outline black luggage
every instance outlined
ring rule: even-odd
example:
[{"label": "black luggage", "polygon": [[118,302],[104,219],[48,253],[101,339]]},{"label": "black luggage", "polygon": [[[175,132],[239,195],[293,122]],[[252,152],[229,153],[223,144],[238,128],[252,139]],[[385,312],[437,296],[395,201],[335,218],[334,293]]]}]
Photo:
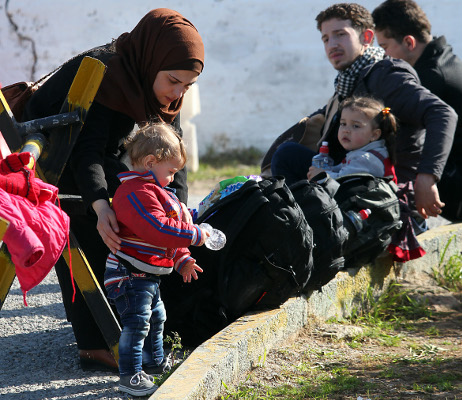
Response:
[{"label": "black luggage", "polygon": [[161,287],[162,295],[167,311],[166,332],[178,332],[184,344],[190,346],[196,346],[248,311],[278,307],[290,297],[299,293],[309,280],[313,264],[312,255],[313,238],[311,228],[281,176],[258,181],[249,180],[239,189],[220,200],[202,214],[196,223],[206,222],[225,233],[227,237],[227,244],[222,250],[212,251],[203,246],[190,248],[193,256],[204,270],[197,281],[183,283],[181,277],[175,273],[163,279]]}]

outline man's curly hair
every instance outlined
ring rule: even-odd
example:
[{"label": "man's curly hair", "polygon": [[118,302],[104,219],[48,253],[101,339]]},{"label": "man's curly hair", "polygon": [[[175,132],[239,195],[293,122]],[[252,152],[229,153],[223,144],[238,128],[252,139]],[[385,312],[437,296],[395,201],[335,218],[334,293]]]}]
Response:
[{"label": "man's curly hair", "polygon": [[364,7],[355,3],[339,3],[331,6],[319,13],[316,18],[317,24],[317,29],[321,32],[321,26],[323,22],[333,19],[350,20],[354,29],[361,33],[368,29],[373,29],[374,25],[371,13]]}]

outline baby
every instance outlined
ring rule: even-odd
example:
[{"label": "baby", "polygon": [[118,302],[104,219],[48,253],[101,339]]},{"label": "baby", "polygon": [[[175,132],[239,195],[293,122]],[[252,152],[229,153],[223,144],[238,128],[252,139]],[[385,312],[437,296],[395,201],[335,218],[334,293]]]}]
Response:
[{"label": "baby", "polygon": [[[369,173],[377,177],[392,176],[396,183],[396,177],[394,169],[395,157],[394,147],[397,124],[396,117],[380,101],[367,97],[352,97],[344,100],[340,106],[341,115],[338,139],[343,148],[348,151],[342,163],[333,166],[332,170],[326,172],[334,179],[341,176],[354,173]],[[320,173],[323,169],[310,166],[307,176],[310,180]]]}]

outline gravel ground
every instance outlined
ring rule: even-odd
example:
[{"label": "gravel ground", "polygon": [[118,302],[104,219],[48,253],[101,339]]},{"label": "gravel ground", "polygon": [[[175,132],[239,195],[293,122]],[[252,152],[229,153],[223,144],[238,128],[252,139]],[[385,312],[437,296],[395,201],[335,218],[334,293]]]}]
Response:
[{"label": "gravel ground", "polygon": [[80,368],[76,343],[70,323],[66,319],[60,288],[53,269],[43,282],[29,292],[27,298],[29,306],[25,308],[17,279],[14,282],[0,314],[0,397],[5,400],[78,399],[125,399],[130,398],[117,391],[118,375],[99,372],[84,372]]}]

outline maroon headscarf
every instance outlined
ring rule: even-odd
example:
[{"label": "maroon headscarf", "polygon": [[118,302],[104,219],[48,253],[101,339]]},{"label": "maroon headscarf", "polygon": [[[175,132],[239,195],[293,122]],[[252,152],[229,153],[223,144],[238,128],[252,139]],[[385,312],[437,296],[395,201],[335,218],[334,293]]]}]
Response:
[{"label": "maroon headscarf", "polygon": [[134,29],[129,33],[124,33],[117,38],[115,45],[117,54],[110,59],[107,65],[107,70],[95,100],[107,107],[125,114],[132,118],[139,124],[157,117],[170,124],[180,111],[183,101],[183,97],[172,103],[167,107],[160,104],[155,97],[153,90],[153,84],[158,72],[164,70],[172,70],[171,66],[180,65],[189,65],[186,69],[201,73],[204,65],[204,48],[202,40],[196,28],[178,12],[164,8],[159,8],[151,11],[143,17]]}]

